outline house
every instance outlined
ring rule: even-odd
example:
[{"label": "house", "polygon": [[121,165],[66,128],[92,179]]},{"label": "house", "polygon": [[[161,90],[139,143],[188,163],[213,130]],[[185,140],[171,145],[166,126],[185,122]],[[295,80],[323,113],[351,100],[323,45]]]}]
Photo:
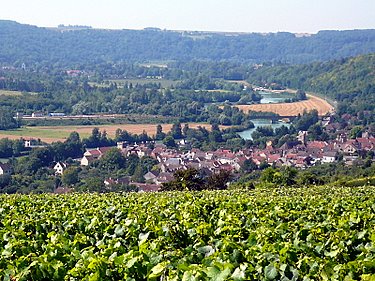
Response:
[{"label": "house", "polygon": [[356,139],[359,145],[361,150],[367,151],[371,151],[375,149],[375,138],[365,138],[361,137],[363,138],[358,138]]},{"label": "house", "polygon": [[311,141],[306,144],[308,150],[309,149],[313,150],[313,149],[317,150],[321,150],[325,148],[328,144],[327,142],[323,141]]},{"label": "house", "polygon": [[336,161],[337,157],[337,152],[335,151],[326,151],[328,152],[324,152],[323,155],[322,159],[322,163],[332,163]]},{"label": "house", "polygon": [[33,112],[32,115],[32,117],[36,118],[37,117],[43,117],[44,115],[44,113],[42,112]]},{"label": "house", "polygon": [[79,70],[67,70],[66,73],[68,76],[73,77],[77,77],[84,73],[83,71]]},{"label": "house", "polygon": [[159,173],[156,171],[150,171],[148,172],[143,176],[146,182],[154,182],[154,180],[158,177]]},{"label": "house", "polygon": [[272,165],[277,162],[280,158],[281,156],[278,154],[270,154],[268,157],[267,163],[270,165]]},{"label": "house", "polygon": [[353,165],[354,162],[355,164],[356,159],[357,161],[359,157],[355,155],[344,155],[343,158],[344,163],[345,161],[345,165],[349,166]]},{"label": "house", "polygon": [[91,149],[87,149],[82,159],[81,160],[81,166],[87,166],[93,162],[94,161],[99,159],[106,153],[111,149],[116,148],[114,147],[97,147],[99,148]]},{"label": "house", "polygon": [[265,160],[266,162],[266,158],[259,155],[253,155],[255,156],[251,157],[251,160],[258,166],[260,166]]},{"label": "house", "polygon": [[172,173],[165,172],[161,172],[158,176],[154,181],[155,184],[160,185],[164,183],[170,182],[170,181],[174,180],[174,177]]},{"label": "house", "polygon": [[68,166],[68,164],[64,162],[58,162],[54,165],[53,169],[55,170],[55,175],[62,175],[65,170]]},{"label": "house", "polygon": [[356,154],[358,151],[358,150],[354,142],[349,142],[349,141],[344,145],[343,152],[350,155]]},{"label": "house", "polygon": [[129,142],[124,141],[120,141],[122,142],[117,142],[117,148],[121,150],[127,147],[128,143]]},{"label": "house", "polygon": [[303,169],[309,166],[310,166],[311,163],[310,158],[309,156],[305,157],[298,157],[294,162],[294,166],[298,168]]},{"label": "house", "polygon": [[0,163],[0,175],[10,175],[12,172],[12,166],[10,164],[6,163]]},{"label": "house", "polygon": [[95,149],[93,149],[87,150],[84,154],[84,156],[93,157],[91,158],[99,159],[102,155],[101,150],[100,152],[99,148]]},{"label": "house", "polygon": [[305,144],[306,144],[307,140],[308,132],[306,131],[299,131],[298,134],[297,139],[300,143]]},{"label": "house", "polygon": [[83,166],[88,166],[97,159],[98,158],[96,158],[92,156],[83,156],[83,157],[80,162],[80,165]]},{"label": "house", "polygon": [[45,145],[41,145],[39,140],[32,138],[23,138],[24,142],[24,147],[27,148],[44,147],[45,147]]},{"label": "house", "polygon": [[107,186],[116,185],[129,185],[130,181],[130,177],[124,177],[116,179],[110,178],[104,180],[104,184]]},{"label": "house", "polygon": [[132,185],[134,185],[138,188],[138,192],[156,192],[160,190],[160,186],[156,184],[140,183],[132,183]]}]

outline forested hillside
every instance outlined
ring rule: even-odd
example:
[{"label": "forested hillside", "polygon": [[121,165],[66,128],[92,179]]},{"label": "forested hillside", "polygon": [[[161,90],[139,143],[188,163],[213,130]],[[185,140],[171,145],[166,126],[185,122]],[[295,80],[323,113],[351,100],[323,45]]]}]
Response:
[{"label": "forested hillside", "polygon": [[89,29],[73,30],[40,28],[33,26],[20,24],[10,21],[0,21],[0,64],[48,64],[71,65],[88,62],[93,63],[110,61],[114,62],[123,61],[141,61],[160,60],[164,61],[175,60],[180,61],[196,59],[201,60],[224,60],[245,61],[254,63],[269,62],[304,63],[314,61],[322,61],[375,52],[375,30],[331,31],[322,31],[314,35],[306,37],[297,37],[291,33],[282,32],[269,34],[230,34],[191,32],[180,32],[156,30],[105,30]]},{"label": "forested hillside", "polygon": [[328,62],[292,66],[288,65],[271,67],[263,67],[252,72],[249,77],[249,81],[252,83],[269,84],[274,83],[287,87],[307,90],[323,94],[334,99],[339,102],[339,113],[357,113],[363,111],[374,111],[375,99],[375,54],[369,54],[352,58],[344,59]]}]

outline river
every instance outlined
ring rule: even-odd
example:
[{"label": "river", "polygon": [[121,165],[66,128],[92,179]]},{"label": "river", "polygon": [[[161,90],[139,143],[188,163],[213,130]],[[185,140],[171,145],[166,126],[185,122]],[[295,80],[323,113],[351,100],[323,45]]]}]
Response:
[{"label": "river", "polygon": [[251,120],[254,124],[255,127],[238,133],[243,139],[248,140],[252,140],[252,133],[255,131],[257,127],[266,126],[271,126],[274,130],[282,126],[286,126],[288,127],[291,125],[288,123],[283,122],[279,122],[277,121],[272,123],[270,119],[255,119]]},{"label": "river", "polygon": [[287,93],[275,93],[263,91],[259,91],[259,93],[262,97],[261,101],[260,102],[261,104],[276,103],[281,103],[288,99],[294,98],[296,96],[295,94]]},{"label": "river", "polygon": [[[251,121],[253,122],[255,127],[238,133],[243,139],[248,140],[252,140],[252,134],[256,129],[257,127],[266,126],[271,126],[274,130],[282,126],[286,126],[289,127],[290,125],[289,123],[281,122],[275,121],[277,122],[272,122],[271,119],[252,119]],[[283,94],[261,91],[258,93],[262,95],[261,104],[276,103],[281,103],[285,101],[285,99],[287,99],[295,97],[295,95],[294,94],[286,93],[281,93]]]}]

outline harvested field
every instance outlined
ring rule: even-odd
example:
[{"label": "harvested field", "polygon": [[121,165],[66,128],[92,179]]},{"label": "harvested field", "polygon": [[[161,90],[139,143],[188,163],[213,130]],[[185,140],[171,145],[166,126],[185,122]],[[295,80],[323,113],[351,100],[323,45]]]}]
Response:
[{"label": "harvested field", "polygon": [[298,114],[302,114],[304,110],[309,111],[314,109],[318,110],[318,114],[321,116],[333,111],[335,109],[328,102],[321,98],[312,95],[308,95],[308,100],[291,103],[258,104],[252,105],[236,105],[236,107],[245,112],[253,111],[262,112],[273,112],[282,116],[297,116]]},{"label": "harvested field", "polygon": [[4,90],[0,90],[0,96],[20,96],[23,94],[19,91],[14,91]]},{"label": "harvested field", "polygon": [[[75,131],[79,133],[81,138],[86,138],[91,135],[92,130],[96,127],[100,129],[100,131],[106,131],[109,137],[114,137],[115,133],[118,128],[122,129],[134,134],[140,134],[144,131],[151,136],[156,133],[156,128],[157,124],[115,124],[117,125],[81,126],[50,126],[28,127],[24,127],[16,130],[0,131],[0,138],[18,139],[22,137],[23,138],[31,138],[40,139],[48,143],[51,143],[55,141],[64,141],[68,137],[71,132]],[[210,125],[206,123],[189,123],[189,128],[197,128],[198,126],[205,127],[210,130]],[[162,124],[163,132],[168,132],[172,128],[172,124]],[[182,123],[182,128],[184,125]]]}]

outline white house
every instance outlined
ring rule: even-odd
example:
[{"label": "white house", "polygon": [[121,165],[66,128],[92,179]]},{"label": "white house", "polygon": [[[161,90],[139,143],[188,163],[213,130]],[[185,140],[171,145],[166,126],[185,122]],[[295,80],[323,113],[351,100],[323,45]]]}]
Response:
[{"label": "white house", "polygon": [[4,175],[11,174],[12,172],[12,168],[10,164],[6,163],[0,163],[0,175]]},{"label": "white house", "polygon": [[29,139],[24,139],[24,147],[26,148],[30,148],[36,146],[37,146],[38,142],[37,140],[32,138],[27,138]]},{"label": "white house", "polygon": [[43,117],[44,115],[44,113],[42,112],[33,112],[32,115],[33,118],[38,117]]},{"label": "white house", "polygon": [[324,153],[323,154],[322,162],[325,163],[332,163],[336,161],[337,157],[337,152],[333,151],[329,151]]},{"label": "white house", "polygon": [[57,162],[53,168],[55,171],[55,175],[62,175],[64,171],[68,166],[68,164],[63,162]]}]

